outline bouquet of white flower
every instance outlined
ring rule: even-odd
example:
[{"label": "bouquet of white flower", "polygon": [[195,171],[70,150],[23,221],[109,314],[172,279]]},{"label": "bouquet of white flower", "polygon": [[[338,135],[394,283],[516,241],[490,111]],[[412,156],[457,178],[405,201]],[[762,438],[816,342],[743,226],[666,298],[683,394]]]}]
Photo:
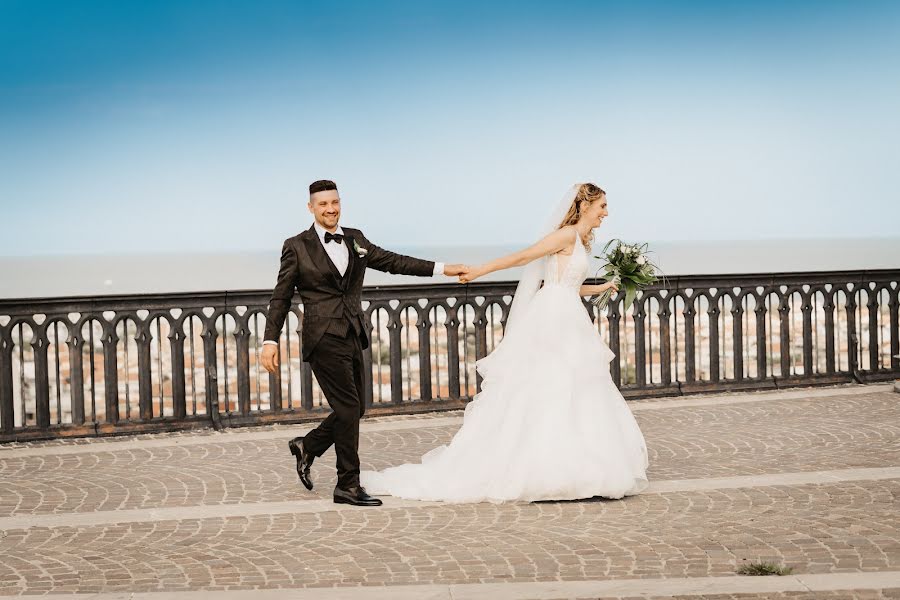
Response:
[{"label": "bouquet of white flower", "polygon": [[[600,256],[594,257],[608,261],[599,269],[605,270],[604,280],[611,282],[625,290],[623,312],[630,306],[639,290],[657,281],[658,266],[652,263],[647,256],[647,243],[628,245],[617,239],[611,239],[604,247]],[[615,292],[609,288],[593,299],[592,303],[601,309],[605,308],[609,300]],[[612,251],[606,252],[613,242],[617,243]]]}]

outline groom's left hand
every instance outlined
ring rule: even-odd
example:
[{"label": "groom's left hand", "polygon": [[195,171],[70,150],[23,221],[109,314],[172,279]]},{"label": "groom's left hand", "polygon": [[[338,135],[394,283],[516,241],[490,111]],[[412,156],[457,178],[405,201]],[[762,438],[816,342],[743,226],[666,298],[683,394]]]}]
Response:
[{"label": "groom's left hand", "polygon": [[446,264],[444,268],[444,275],[449,276],[456,276],[468,273],[470,268],[464,264]]}]

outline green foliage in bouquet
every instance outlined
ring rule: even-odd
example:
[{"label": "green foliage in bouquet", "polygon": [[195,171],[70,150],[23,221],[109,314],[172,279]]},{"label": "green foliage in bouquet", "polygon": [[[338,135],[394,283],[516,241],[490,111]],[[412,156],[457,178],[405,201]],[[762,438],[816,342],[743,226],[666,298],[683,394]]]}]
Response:
[{"label": "green foliage in bouquet", "polygon": [[[604,247],[600,255],[594,257],[607,261],[597,271],[605,270],[603,278],[608,282],[614,282],[625,293],[623,311],[627,310],[634,300],[638,291],[659,280],[656,273],[660,272],[658,266],[648,259],[648,243],[627,245],[618,239],[610,239]],[[592,302],[600,308],[604,308],[614,293],[612,290],[606,290]],[[615,246],[611,251],[607,251],[614,242]]]}]

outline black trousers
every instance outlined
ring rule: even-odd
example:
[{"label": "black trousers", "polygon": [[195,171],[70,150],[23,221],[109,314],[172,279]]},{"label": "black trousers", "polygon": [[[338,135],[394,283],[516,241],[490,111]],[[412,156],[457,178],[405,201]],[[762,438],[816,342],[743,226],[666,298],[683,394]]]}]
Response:
[{"label": "black trousers", "polygon": [[362,343],[351,326],[343,337],[327,332],[317,344],[309,360],[313,372],[333,412],[312,431],[304,437],[304,447],[315,456],[320,456],[334,443],[337,456],[336,464],[338,479],[337,486],[344,489],[359,485],[360,462],[358,453],[359,437],[359,421],[365,410]]}]

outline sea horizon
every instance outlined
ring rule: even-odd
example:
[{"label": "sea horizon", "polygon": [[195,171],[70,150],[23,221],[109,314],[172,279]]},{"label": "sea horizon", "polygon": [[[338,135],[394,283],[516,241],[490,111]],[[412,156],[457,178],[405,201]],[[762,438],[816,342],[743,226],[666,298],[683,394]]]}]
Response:
[{"label": "sea horizon", "polygon": [[[280,243],[271,250],[177,252],[15,256],[0,257],[0,299],[13,299],[124,294],[254,290],[267,290],[274,286],[279,267]],[[666,276],[700,275],[727,275],[755,273],[900,268],[900,237],[837,238],[673,241],[648,242],[651,259]],[[448,246],[384,246],[392,251],[431,260],[477,264],[523,249],[524,245]],[[368,269],[364,281],[365,286],[447,283],[456,279],[444,276],[419,277],[390,274]],[[521,267],[490,274],[478,281],[514,281],[520,276]],[[606,240],[599,240],[591,254],[599,254]],[[603,261],[592,257],[592,269],[598,270]]]}]

